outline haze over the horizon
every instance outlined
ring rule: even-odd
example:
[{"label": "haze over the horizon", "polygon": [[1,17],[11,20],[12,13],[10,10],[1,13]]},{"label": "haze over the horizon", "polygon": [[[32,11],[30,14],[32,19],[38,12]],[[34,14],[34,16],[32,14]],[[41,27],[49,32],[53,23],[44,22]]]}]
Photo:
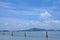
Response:
[{"label": "haze over the horizon", "polygon": [[15,30],[24,29],[33,28],[37,28],[50,29],[60,29],[60,0],[0,0],[0,30],[6,30],[4,29],[9,30]]}]

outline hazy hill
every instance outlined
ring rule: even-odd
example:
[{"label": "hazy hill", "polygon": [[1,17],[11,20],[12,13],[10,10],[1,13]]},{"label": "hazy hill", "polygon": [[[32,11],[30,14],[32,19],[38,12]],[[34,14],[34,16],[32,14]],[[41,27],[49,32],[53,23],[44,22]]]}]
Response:
[{"label": "hazy hill", "polygon": [[48,29],[46,29],[34,28],[29,28],[31,29],[21,30],[24,31],[56,31],[52,29],[46,30]]}]

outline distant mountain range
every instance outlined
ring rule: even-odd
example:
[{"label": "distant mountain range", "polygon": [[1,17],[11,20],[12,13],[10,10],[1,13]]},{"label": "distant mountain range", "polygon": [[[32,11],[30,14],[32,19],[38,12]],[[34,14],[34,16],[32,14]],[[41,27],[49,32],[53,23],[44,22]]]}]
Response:
[{"label": "distant mountain range", "polygon": [[[13,32],[15,32],[26,31],[60,31],[60,30],[49,29],[45,29],[35,28],[29,28],[31,29],[21,30],[17,30]],[[11,32],[8,30],[0,30],[0,32]]]}]

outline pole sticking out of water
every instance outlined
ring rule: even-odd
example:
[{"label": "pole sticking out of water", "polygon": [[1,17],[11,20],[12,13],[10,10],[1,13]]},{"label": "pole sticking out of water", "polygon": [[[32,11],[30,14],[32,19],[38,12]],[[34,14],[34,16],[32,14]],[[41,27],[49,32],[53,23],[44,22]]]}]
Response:
[{"label": "pole sticking out of water", "polygon": [[11,35],[12,37],[13,35],[13,31]]},{"label": "pole sticking out of water", "polygon": [[24,32],[24,36],[26,39],[26,32]]},{"label": "pole sticking out of water", "polygon": [[48,38],[48,32],[46,32],[46,38]]},{"label": "pole sticking out of water", "polygon": [[13,32],[11,33],[12,39],[13,40]]}]

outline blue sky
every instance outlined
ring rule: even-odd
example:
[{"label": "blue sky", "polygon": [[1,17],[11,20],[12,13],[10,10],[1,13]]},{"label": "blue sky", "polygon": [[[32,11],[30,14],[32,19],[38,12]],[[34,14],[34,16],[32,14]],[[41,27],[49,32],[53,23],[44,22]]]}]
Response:
[{"label": "blue sky", "polygon": [[37,27],[35,28],[51,29],[60,29],[60,0],[0,0],[0,30],[19,30],[31,28]]}]

